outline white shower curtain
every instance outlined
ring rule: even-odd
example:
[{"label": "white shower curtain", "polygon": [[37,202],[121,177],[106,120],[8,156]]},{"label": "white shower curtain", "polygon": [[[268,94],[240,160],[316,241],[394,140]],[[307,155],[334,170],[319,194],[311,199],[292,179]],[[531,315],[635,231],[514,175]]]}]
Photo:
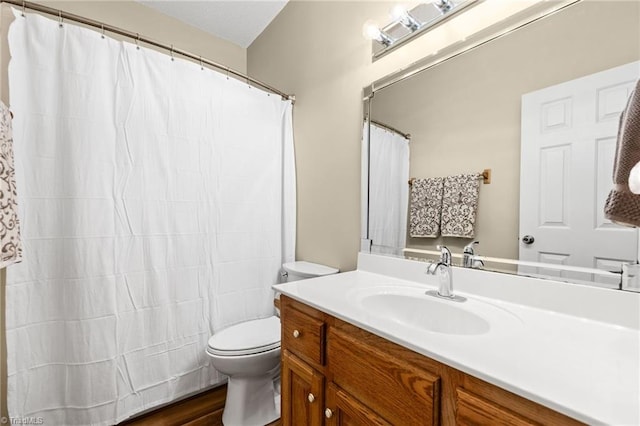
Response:
[{"label": "white shower curtain", "polygon": [[8,402],[11,417],[40,417],[51,425],[113,424],[133,414],[224,380],[209,364],[205,351],[208,338],[220,329],[240,321],[273,315],[272,284],[277,282],[281,262],[294,260],[295,226],[295,186],[291,112],[291,103],[198,65],[126,43],[102,37],[99,33],[29,14],[24,19],[18,12],[8,34],[12,58],[9,69],[11,106],[15,114],[14,131],[17,176],[24,241],[24,263],[8,268],[7,289]]},{"label": "white shower curtain", "polygon": [[[409,157],[409,140],[399,134],[372,123],[370,127],[370,135],[366,122],[363,133],[363,145],[369,136],[369,154],[370,179],[369,200],[369,238],[371,242],[371,252],[376,253],[402,255],[406,242],[408,199]],[[362,223],[366,223],[365,217]]]}]

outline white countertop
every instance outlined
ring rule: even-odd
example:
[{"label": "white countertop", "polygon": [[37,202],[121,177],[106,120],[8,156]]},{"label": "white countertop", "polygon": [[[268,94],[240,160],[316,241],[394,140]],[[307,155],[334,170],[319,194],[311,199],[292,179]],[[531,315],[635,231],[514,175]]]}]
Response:
[{"label": "white countertop", "polygon": [[[490,332],[476,335],[450,335],[409,327],[387,316],[363,308],[354,295],[370,292],[373,287],[399,287],[407,290],[436,288],[415,280],[409,280],[361,270],[273,286],[281,293],[417,352],[588,424],[640,425],[640,331],[636,328],[565,313],[557,309],[558,301],[553,298],[553,310],[520,303],[482,296],[481,284],[476,292],[463,291],[469,286],[462,283],[456,293],[469,299],[468,309],[473,309],[474,305],[491,304],[491,309],[507,311],[509,316],[497,316]],[[634,310],[640,298],[630,294],[618,309]],[[584,305],[580,292],[583,286],[576,286],[576,299],[565,302]],[[491,279],[495,274],[479,272],[484,279]],[[509,280],[509,276],[501,275],[496,280]],[[612,294],[613,300],[622,300],[620,295]],[[607,298],[609,293],[601,293],[599,299]],[[599,298],[587,294],[584,300]],[[516,293],[511,282],[509,291]],[[629,312],[632,318],[640,312]],[[454,287],[456,287],[456,275],[454,271]],[[535,285],[538,280],[528,279]],[[427,278],[423,275],[422,281],[427,282]]]}]

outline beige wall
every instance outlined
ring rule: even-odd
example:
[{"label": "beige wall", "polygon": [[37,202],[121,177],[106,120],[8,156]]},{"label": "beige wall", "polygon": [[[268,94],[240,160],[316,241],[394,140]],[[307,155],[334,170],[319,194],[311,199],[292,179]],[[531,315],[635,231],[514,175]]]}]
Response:
[{"label": "beige wall", "polygon": [[[170,18],[154,10],[131,1],[112,1],[66,1],[38,2],[49,6],[135,32],[162,43],[172,44],[176,47],[204,57],[239,71],[246,73],[246,50],[227,41],[218,38],[175,19]],[[6,345],[4,321],[5,315],[5,275],[2,269],[0,279],[0,348],[0,417],[7,417],[6,398]],[[3,5],[1,25],[2,41],[0,45],[0,55],[2,59],[2,66],[0,70],[1,86],[0,98],[9,106],[7,77],[8,51],[6,40],[8,25],[13,18],[8,6]]]},{"label": "beige wall", "polygon": [[298,199],[297,259],[327,264],[344,270],[354,270],[360,242],[360,152],[363,87],[379,79],[480,29],[531,6],[535,1],[510,2],[487,0],[436,29],[372,63],[370,42],[362,37],[362,26],[370,18],[382,24],[390,22],[389,11],[395,3],[371,1],[300,1],[292,0],[248,49],[248,73],[254,77],[272,84],[297,97],[294,113],[294,131],[297,167]]},{"label": "beige wall", "polygon": [[[451,60],[394,86],[377,92],[373,100],[372,118],[412,135],[410,172],[412,177],[434,177],[492,169],[492,183],[482,186],[476,228],[476,239],[481,242],[477,252],[487,256],[517,259],[519,243],[520,108],[522,94],[604,70],[640,59],[640,2],[587,2],[578,4],[507,36]],[[458,238],[408,238],[407,247],[435,250],[436,244],[444,244],[458,253],[471,240]]]}]

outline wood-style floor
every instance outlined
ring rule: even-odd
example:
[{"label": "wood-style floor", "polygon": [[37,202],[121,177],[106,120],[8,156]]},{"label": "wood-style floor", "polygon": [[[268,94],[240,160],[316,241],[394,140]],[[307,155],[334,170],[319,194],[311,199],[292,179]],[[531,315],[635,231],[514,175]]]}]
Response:
[{"label": "wood-style floor", "polygon": [[[223,385],[153,411],[123,422],[117,426],[222,426],[222,415],[224,407],[226,395],[226,385]],[[265,426],[281,426],[280,420],[276,421]]]}]

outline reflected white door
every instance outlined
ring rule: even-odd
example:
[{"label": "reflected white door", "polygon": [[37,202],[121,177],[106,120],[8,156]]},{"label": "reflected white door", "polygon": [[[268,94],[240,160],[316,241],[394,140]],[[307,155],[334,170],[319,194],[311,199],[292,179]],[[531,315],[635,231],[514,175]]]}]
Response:
[{"label": "reflected white door", "polygon": [[[604,217],[604,203],[612,185],[612,174],[619,118],[640,74],[640,61],[618,67],[523,95],[522,106],[520,222],[520,260],[576,266],[616,271],[621,270],[621,262],[636,261],[638,252],[638,229],[615,225]],[[605,277],[599,278],[573,273],[539,269],[533,273],[573,279],[593,279],[605,286],[617,287],[620,279]]]}]

